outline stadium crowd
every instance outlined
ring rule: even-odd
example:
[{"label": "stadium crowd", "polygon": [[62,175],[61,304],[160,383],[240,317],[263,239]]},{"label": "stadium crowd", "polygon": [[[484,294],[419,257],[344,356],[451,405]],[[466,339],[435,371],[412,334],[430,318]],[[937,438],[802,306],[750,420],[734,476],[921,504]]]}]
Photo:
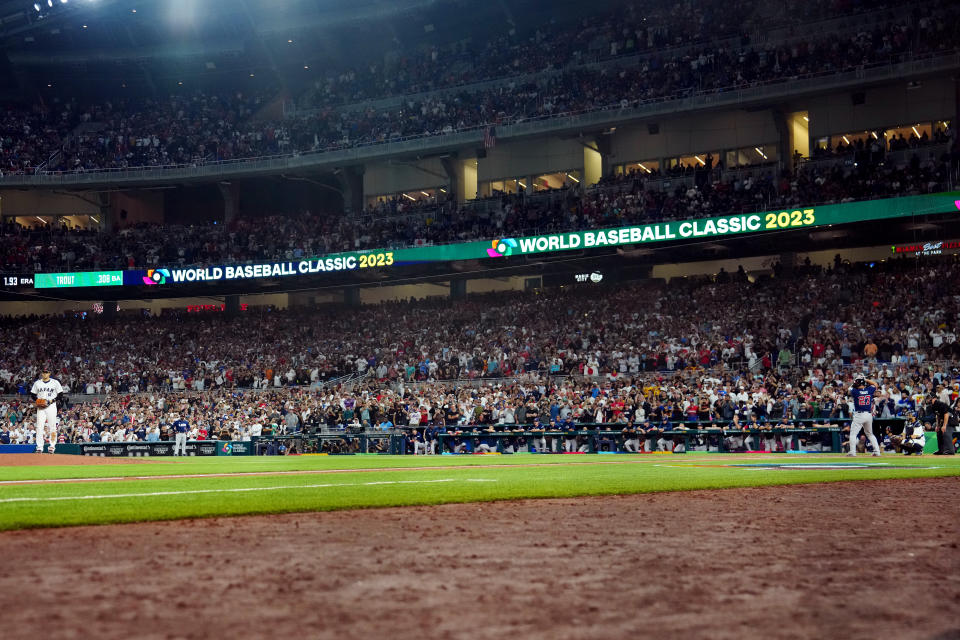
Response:
[{"label": "stadium crowd", "polygon": [[757,6],[742,0],[723,3],[710,0],[696,3],[659,2],[645,3],[641,12],[633,2],[575,20],[551,20],[538,22],[536,29],[525,38],[516,29],[484,39],[454,42],[446,46],[430,44],[408,51],[396,65],[370,64],[340,70],[319,81],[299,99],[302,107],[331,106],[431,91],[468,84],[557,69],[588,62],[633,55],[641,52],[682,46],[740,36],[762,22],[762,17],[752,16]]},{"label": "stadium crowd", "polygon": [[345,251],[423,245],[611,227],[812,205],[946,191],[953,187],[960,158],[960,146],[940,158],[920,150],[904,165],[863,162],[855,166],[810,164],[792,172],[737,175],[724,180],[718,169],[710,167],[692,180],[668,190],[652,186],[659,178],[635,172],[604,179],[596,189],[566,189],[557,194],[500,196],[459,206],[452,202],[410,203],[398,198],[372,205],[361,215],[310,213],[241,218],[230,225],[138,225],[113,233],[40,227],[31,230],[9,223],[0,227],[0,269],[29,272],[153,268],[159,265],[172,266],[232,264],[259,261],[296,260]]},{"label": "stadium crowd", "polygon": [[[907,58],[955,51],[959,42],[954,29],[960,10],[950,2],[933,2],[920,4],[912,15],[894,16],[859,30],[818,35],[802,41],[736,46],[707,43],[695,49],[625,58],[621,63],[585,73],[573,67],[521,77],[494,87],[462,89],[454,93],[409,94],[398,106],[325,107],[277,122],[255,116],[269,98],[257,94],[206,95],[200,92],[153,101],[129,101],[84,105],[71,100],[26,108],[9,105],[0,119],[0,171],[6,174],[188,164],[278,154],[322,151],[390,141],[408,137],[442,135],[456,131],[601,109],[625,109],[649,102],[733,90],[886,64]],[[667,12],[681,11],[666,33],[682,28],[687,12],[699,13],[694,32],[708,25],[709,15],[722,15],[724,23],[733,25],[741,4],[700,13],[695,3],[665,4]],[[356,87],[357,74],[346,72],[339,76],[348,79],[320,92],[324,102],[355,103],[370,92]],[[437,63],[423,68],[432,79],[407,81],[404,73],[391,73],[403,91],[424,86],[448,86],[448,65]],[[536,41],[530,46],[564,60],[559,48],[581,49],[582,41],[560,36],[555,47]],[[658,42],[640,28],[624,35],[624,50],[637,47],[637,41]],[[529,60],[539,68],[541,56],[520,56],[508,50],[506,60]],[[505,71],[503,56],[490,56],[491,70]],[[615,20],[605,19],[599,28],[608,31]],[[390,89],[374,81],[377,96]],[[501,50],[495,41],[486,46]],[[620,51],[614,40],[610,51]]]},{"label": "stadium crowd", "polygon": [[[846,393],[853,375],[865,373],[881,382],[875,413],[882,418],[923,411],[933,397],[956,392],[960,373],[948,363],[960,360],[955,324],[960,305],[950,286],[960,271],[960,263],[946,258],[940,262],[890,261],[873,266],[840,264],[825,270],[807,264],[750,282],[743,272],[662,284],[651,282],[596,289],[580,288],[474,297],[451,307],[445,299],[306,311],[252,310],[230,319],[221,314],[180,314],[110,320],[81,318],[5,318],[0,356],[0,389],[16,395],[0,404],[0,413],[22,439],[32,426],[24,395],[43,361],[53,364],[54,375],[77,398],[89,393],[90,400],[61,409],[66,438],[139,438],[141,428],[161,435],[172,411],[188,415],[197,437],[226,432],[241,439],[267,431],[291,433],[305,428],[376,429],[484,426],[570,420],[575,424],[709,421],[807,419],[836,421],[849,416]],[[749,300],[753,312],[742,313],[741,300]]]},{"label": "stadium crowd", "polygon": [[[845,28],[863,30],[890,18],[884,11],[896,5],[888,2],[863,3],[829,0],[818,2],[787,1],[764,7],[751,2],[706,0],[699,2],[645,2],[641,7],[630,3],[574,21],[545,21],[526,37],[516,30],[477,42],[454,42],[447,46],[425,45],[408,52],[394,65],[366,64],[328,74],[298,100],[302,108],[328,107],[427,92],[475,83],[540,73],[591,63],[679,49],[687,50],[722,42],[738,47],[748,46],[758,33],[766,35],[777,29],[795,37],[797,25],[810,26],[824,20],[847,19]],[[916,22],[929,21],[940,15],[946,3],[928,3],[918,7]]]}]

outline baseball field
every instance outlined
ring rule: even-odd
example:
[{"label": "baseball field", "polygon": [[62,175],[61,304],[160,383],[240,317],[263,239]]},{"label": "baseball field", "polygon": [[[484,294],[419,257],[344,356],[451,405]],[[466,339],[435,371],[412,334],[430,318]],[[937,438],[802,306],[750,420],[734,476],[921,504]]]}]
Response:
[{"label": "baseball field", "polygon": [[289,633],[311,637],[498,637],[588,638],[644,635],[686,637],[957,637],[960,621],[960,464],[956,457],[690,454],[638,455],[313,456],[159,459],[118,459],[39,455],[0,456],[0,544],[7,560],[0,587],[28,605],[7,610],[4,637],[27,637],[43,624],[51,637],[256,637]]}]

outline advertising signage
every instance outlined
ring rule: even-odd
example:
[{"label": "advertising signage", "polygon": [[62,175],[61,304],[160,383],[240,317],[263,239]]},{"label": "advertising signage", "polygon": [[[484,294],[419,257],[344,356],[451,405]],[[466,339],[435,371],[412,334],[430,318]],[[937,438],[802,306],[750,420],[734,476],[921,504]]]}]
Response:
[{"label": "advertising signage", "polygon": [[483,259],[500,259],[512,256],[548,254],[563,251],[758,234],[930,214],[937,214],[960,209],[960,191],[840,204],[803,207],[793,209],[621,227],[441,245],[348,252],[296,261],[198,267],[159,266],[146,270],[113,271],[35,275],[35,288],[114,286],[166,286],[202,282],[229,282],[296,277],[373,269],[394,269],[403,265]]},{"label": "advertising signage", "polygon": [[893,245],[891,248],[892,253],[899,255],[904,255],[916,257],[921,257],[952,254],[960,253],[960,241],[956,240],[939,240],[941,241],[926,242],[917,244],[897,245]]}]

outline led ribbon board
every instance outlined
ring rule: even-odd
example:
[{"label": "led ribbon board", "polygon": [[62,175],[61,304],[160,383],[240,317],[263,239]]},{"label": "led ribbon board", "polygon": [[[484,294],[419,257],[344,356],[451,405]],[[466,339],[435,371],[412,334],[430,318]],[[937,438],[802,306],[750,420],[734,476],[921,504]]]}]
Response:
[{"label": "led ribbon board", "polygon": [[886,199],[690,220],[664,222],[615,228],[431,246],[340,253],[297,261],[199,267],[158,266],[147,270],[113,271],[54,274],[35,274],[35,288],[120,286],[165,286],[201,282],[226,282],[293,277],[369,269],[392,269],[399,266],[421,263],[484,259],[501,259],[512,256],[547,254],[562,251],[756,234],[950,212],[960,209],[960,191]]}]

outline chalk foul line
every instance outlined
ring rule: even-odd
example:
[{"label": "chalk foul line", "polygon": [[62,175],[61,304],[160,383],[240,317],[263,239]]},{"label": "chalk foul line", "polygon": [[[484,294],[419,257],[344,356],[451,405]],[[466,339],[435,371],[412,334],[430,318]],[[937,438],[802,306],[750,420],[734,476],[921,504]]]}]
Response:
[{"label": "chalk foul line", "polygon": [[45,502],[81,500],[91,500],[154,497],[161,496],[176,496],[202,494],[231,493],[239,493],[265,491],[310,489],[389,485],[426,484],[457,482],[472,482],[477,483],[496,482],[496,479],[469,478],[462,479],[446,478],[447,479],[380,481],[360,483],[333,483],[298,485],[288,485],[265,487],[256,487],[221,489],[210,489],[114,494],[104,494],[73,496],[35,497],[24,497],[0,499],[0,503]]}]

